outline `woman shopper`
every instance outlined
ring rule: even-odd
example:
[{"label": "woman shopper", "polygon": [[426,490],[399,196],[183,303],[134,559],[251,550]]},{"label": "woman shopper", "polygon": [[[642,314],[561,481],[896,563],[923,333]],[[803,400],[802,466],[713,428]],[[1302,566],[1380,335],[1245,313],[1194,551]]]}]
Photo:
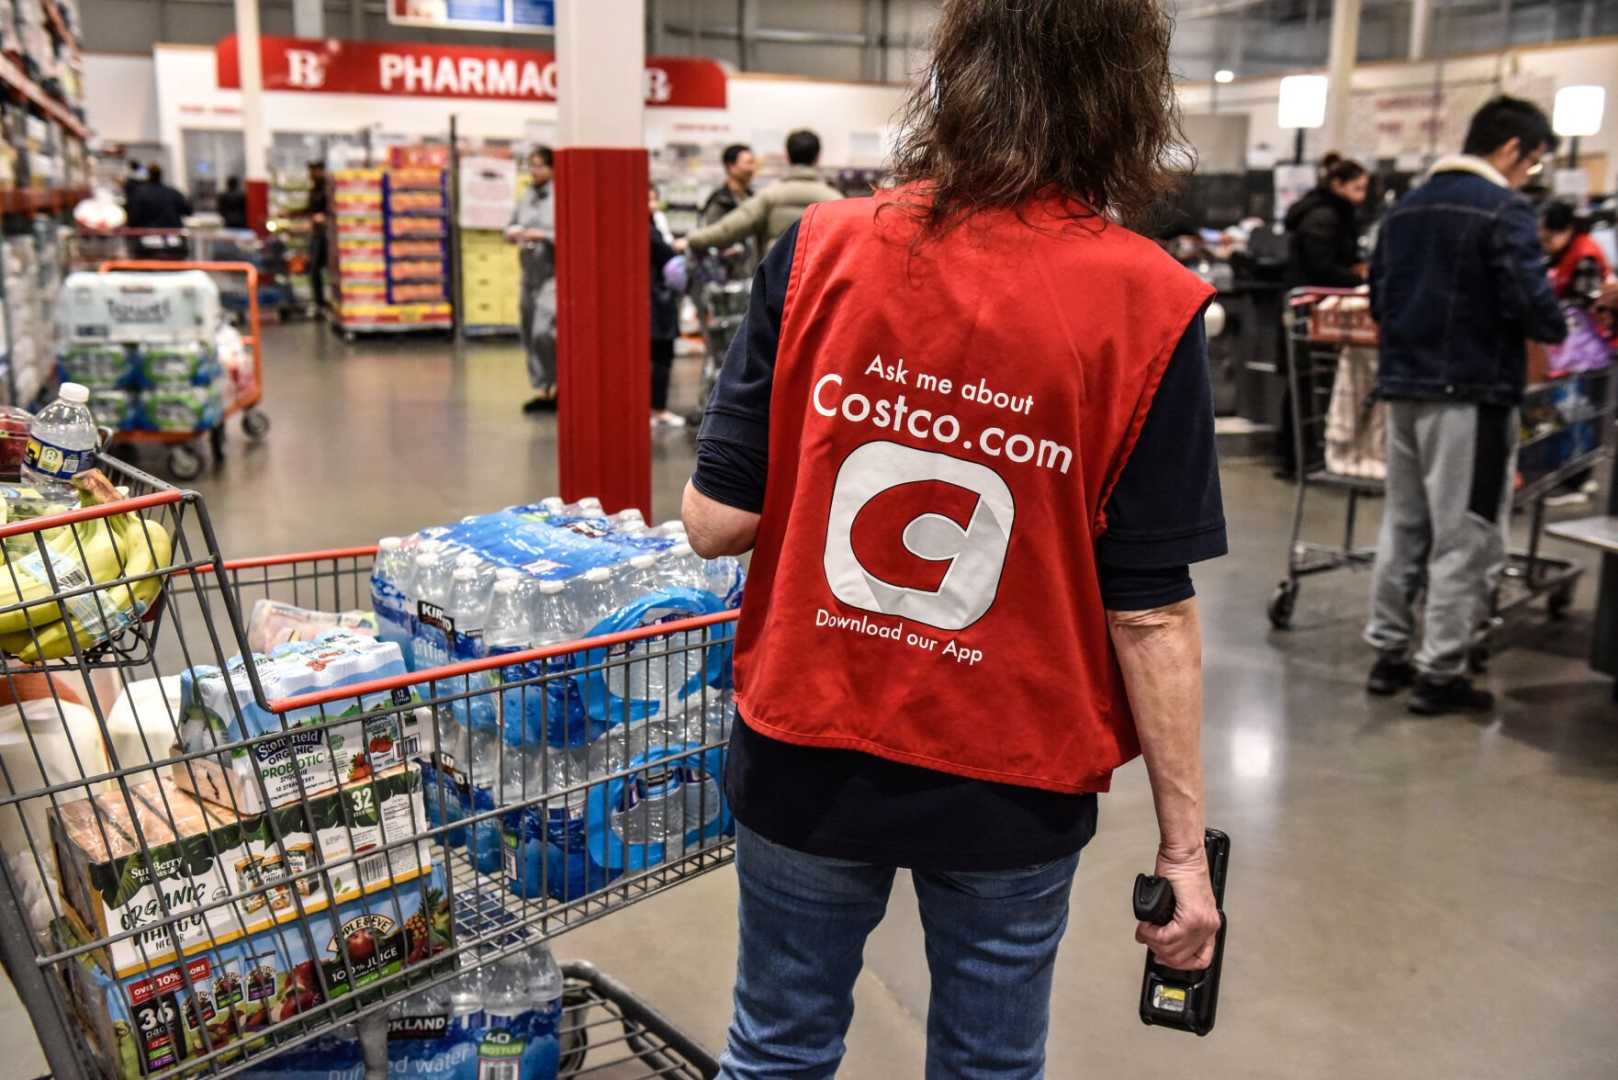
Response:
[{"label": "woman shopper", "polygon": [[1289,209],[1284,221],[1289,238],[1289,278],[1294,286],[1355,287],[1365,282],[1367,267],[1359,252],[1358,211],[1367,198],[1370,177],[1366,169],[1355,161],[1330,152],[1321,163],[1319,184]]},{"label": "woman shopper", "polygon": [[865,938],[883,917],[897,867],[912,870],[931,972],[927,1076],[1042,1076],[1052,977],[1074,875],[1113,770],[1143,753],[1160,829],[1155,868],[1173,883],[1177,915],[1166,927],[1138,925],[1135,936],[1175,968],[1205,968],[1218,924],[1203,848],[1200,638],[1189,564],[1226,550],[1202,315],[1210,288],[1129,227],[1173,182],[1164,165],[1178,135],[1166,13],[1151,0],[947,0],[938,22],[930,75],[912,94],[896,156],[895,186],[870,198],[814,204],[776,243],[755,277],[750,310],[709,405],[683,510],[693,547],[706,556],[754,550],[737,639],[735,724],[725,783],[738,822],[740,952],[724,1077],[832,1077],[841,1059]]},{"label": "woman shopper", "polygon": [[[1321,161],[1318,185],[1290,208],[1284,220],[1288,236],[1288,283],[1290,288],[1311,287],[1355,288],[1366,281],[1367,267],[1359,253],[1358,211],[1367,198],[1370,177],[1365,167],[1332,151]],[[1279,461],[1278,475],[1291,480],[1296,474],[1296,448],[1290,381],[1283,397],[1277,450]]]}]

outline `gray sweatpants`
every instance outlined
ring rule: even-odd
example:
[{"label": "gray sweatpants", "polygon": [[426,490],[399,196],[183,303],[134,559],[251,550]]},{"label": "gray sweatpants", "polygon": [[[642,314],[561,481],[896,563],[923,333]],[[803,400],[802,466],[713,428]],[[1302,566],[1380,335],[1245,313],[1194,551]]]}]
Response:
[{"label": "gray sweatpants", "polygon": [[543,390],[555,386],[557,381],[556,358],[556,331],[557,313],[556,282],[554,276],[533,287],[524,279],[520,301],[520,339],[525,353],[530,384],[536,389]]},{"label": "gray sweatpants", "polygon": [[1488,613],[1488,600],[1504,565],[1518,426],[1516,410],[1501,406],[1419,401],[1391,401],[1388,420],[1386,502],[1376,558],[1367,641],[1382,652],[1408,656],[1415,636],[1415,599],[1426,588],[1424,633],[1414,661],[1420,673],[1444,680],[1464,673],[1473,632]]}]

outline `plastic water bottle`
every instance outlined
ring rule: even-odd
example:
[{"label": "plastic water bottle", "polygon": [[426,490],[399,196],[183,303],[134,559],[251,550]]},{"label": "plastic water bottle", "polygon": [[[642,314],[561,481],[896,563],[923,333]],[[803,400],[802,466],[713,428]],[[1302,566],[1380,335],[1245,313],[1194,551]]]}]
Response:
[{"label": "plastic water bottle", "polygon": [[529,980],[527,957],[520,952],[506,956],[487,969],[484,993],[484,1011],[489,1027],[505,1027],[513,1025],[527,1008]]},{"label": "plastic water bottle", "polygon": [[688,832],[704,828],[719,816],[721,809],[719,784],[702,766],[702,755],[657,760],[631,776],[618,805],[610,810],[610,829],[629,844],[683,844]]},{"label": "plastic water bottle", "polygon": [[527,972],[528,980],[527,995],[538,1021],[536,1033],[538,1037],[558,1037],[565,981],[561,970],[546,942],[540,941],[528,950]]},{"label": "plastic water bottle", "polygon": [[23,484],[36,489],[50,513],[79,508],[79,496],[71,481],[77,474],[94,466],[94,453],[99,441],[96,425],[88,408],[89,390],[78,383],[62,383],[58,399],[39,412],[32,421],[21,474]]},{"label": "plastic water bottle", "polygon": [[705,562],[705,588],[729,606],[733,606],[738,603],[744,578],[744,572],[740,561],[732,556],[722,556]]},{"label": "plastic water bottle", "polygon": [[632,530],[644,530],[646,524],[644,516],[639,509],[631,507],[620,511],[609,517],[609,524],[615,531],[624,532]]},{"label": "plastic water bottle", "polygon": [[589,768],[592,779],[610,778],[623,771],[635,757],[650,750],[682,745],[677,728],[660,720],[637,720],[616,726],[595,740],[590,746]]},{"label": "plastic water bottle", "polygon": [[424,609],[429,606],[436,608],[439,615],[446,615],[453,583],[451,559],[445,557],[447,552],[440,550],[424,551],[416,556],[415,595],[417,603],[416,627],[413,646],[416,670],[440,666],[450,663],[450,644],[441,626],[434,625],[423,618]]},{"label": "plastic water bottle", "polygon": [[659,580],[657,572],[657,556],[649,554],[635,555],[628,561],[627,568],[622,572],[621,589],[626,599],[631,602],[659,589]]},{"label": "plastic water bottle", "polygon": [[461,954],[459,974],[448,983],[447,995],[453,1029],[459,1030],[478,1025],[484,1006],[485,969],[475,965],[475,957],[469,952]]},{"label": "plastic water bottle", "polygon": [[412,663],[412,644],[414,633],[408,607],[411,581],[414,575],[413,558],[408,554],[401,537],[383,537],[379,542],[372,577],[373,608],[378,616],[380,639],[397,644],[407,665]]},{"label": "plastic water bottle", "polygon": [[683,540],[687,535],[687,531],[682,519],[670,519],[661,523],[652,530],[656,535],[667,538],[678,538]]},{"label": "plastic water bottle", "polygon": [[572,625],[571,637],[584,637],[621,606],[611,570],[597,566],[569,582]]},{"label": "plastic water bottle", "polygon": [[[528,614],[521,592],[521,583],[516,577],[501,577],[496,580],[488,610],[485,644],[487,654],[491,657],[524,651],[532,647],[532,633]],[[518,746],[533,740],[525,721],[524,699],[527,695],[540,692],[537,687],[514,686],[500,694],[500,726],[502,737],[509,745]],[[527,676],[523,665],[500,668],[499,678],[502,683],[518,683]]]},{"label": "plastic water bottle", "polygon": [[[484,655],[483,632],[488,613],[489,591],[482,581],[477,567],[461,563],[455,570],[446,614],[454,627],[450,642],[450,662],[459,663],[481,659]],[[480,693],[488,688],[490,680],[486,672],[439,680],[435,691],[438,696],[469,694],[452,702],[452,710],[457,720],[477,733],[494,730],[496,726],[496,705],[488,693]]]},{"label": "plastic water bottle", "polygon": [[664,552],[658,562],[658,574],[661,588],[684,588],[707,589],[707,570],[703,559],[695,554],[688,542],[681,542]]}]

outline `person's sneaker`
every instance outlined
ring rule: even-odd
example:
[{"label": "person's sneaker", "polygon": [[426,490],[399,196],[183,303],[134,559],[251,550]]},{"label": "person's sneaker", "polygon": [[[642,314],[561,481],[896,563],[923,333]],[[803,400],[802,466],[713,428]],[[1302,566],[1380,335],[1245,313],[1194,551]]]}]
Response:
[{"label": "person's sneaker", "polygon": [[1366,686],[1368,692],[1378,695],[1392,695],[1409,687],[1415,682],[1416,674],[1414,666],[1404,656],[1390,655],[1383,655],[1378,657],[1369,674]]},{"label": "person's sneaker", "polygon": [[1570,491],[1565,491],[1546,496],[1544,500],[1544,506],[1552,508],[1563,508],[1573,506],[1580,506],[1590,503],[1591,496],[1581,489]]},{"label": "person's sneaker", "polygon": [[541,394],[524,403],[522,407],[522,413],[530,415],[556,410],[556,399],[554,395],[548,396]]},{"label": "person's sneaker", "polygon": [[1494,709],[1494,695],[1488,691],[1475,688],[1470,680],[1463,676],[1441,681],[1422,676],[1416,680],[1414,690],[1407,705],[1410,712],[1422,715],[1437,715],[1453,712],[1486,712]]},{"label": "person's sneaker", "polygon": [[686,424],[685,418],[669,410],[663,410],[651,413],[651,422],[654,427],[661,427],[675,429],[684,428]]}]

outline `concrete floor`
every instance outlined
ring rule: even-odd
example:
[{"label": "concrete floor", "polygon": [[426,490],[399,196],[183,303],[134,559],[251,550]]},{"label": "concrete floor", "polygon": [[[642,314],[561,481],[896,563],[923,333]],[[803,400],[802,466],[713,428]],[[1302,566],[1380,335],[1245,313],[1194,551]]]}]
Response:
[{"label": "concrete floor", "polygon": [[[1228,951],[1218,1029],[1209,1039],[1142,1027],[1135,1016],[1142,958],[1127,900],[1135,872],[1150,869],[1157,836],[1140,763],[1122,770],[1103,806],[1101,831],[1084,855],[1055,986],[1049,1076],[1264,1078],[1331,1077],[1618,1077],[1618,1032],[1609,1015],[1618,990],[1618,717],[1610,683],[1584,665],[1596,580],[1588,574],[1566,622],[1529,617],[1487,679],[1503,701],[1492,717],[1420,720],[1360,689],[1368,657],[1356,639],[1368,578],[1345,572],[1305,583],[1294,631],[1272,633],[1263,609],[1283,565],[1292,491],[1258,464],[1230,463],[1223,472],[1233,554],[1196,570],[1206,635],[1208,821],[1232,835]],[[385,339],[349,346],[303,325],[269,330],[267,409],[276,425],[264,447],[238,452],[200,484],[228,555],[246,555],[350,544],[553,492],[554,421],[519,414],[526,388],[515,348],[480,345],[457,367],[443,341]],[[722,1046],[734,958],[734,879],[726,869],[561,938],[558,954],[589,959],[630,984],[708,1046]],[[920,1076],[928,987],[913,896],[901,880],[887,920],[870,941],[843,1077],[859,1080]],[[672,516],[692,455],[690,437],[676,432],[655,440],[655,515]],[[0,1009],[0,1053],[15,1063],[38,1058],[13,1003]],[[694,362],[683,360],[676,378],[676,408],[694,401]],[[1329,539],[1341,510],[1322,498],[1309,522]],[[1551,552],[1591,564],[1579,551],[1551,542]]]}]

